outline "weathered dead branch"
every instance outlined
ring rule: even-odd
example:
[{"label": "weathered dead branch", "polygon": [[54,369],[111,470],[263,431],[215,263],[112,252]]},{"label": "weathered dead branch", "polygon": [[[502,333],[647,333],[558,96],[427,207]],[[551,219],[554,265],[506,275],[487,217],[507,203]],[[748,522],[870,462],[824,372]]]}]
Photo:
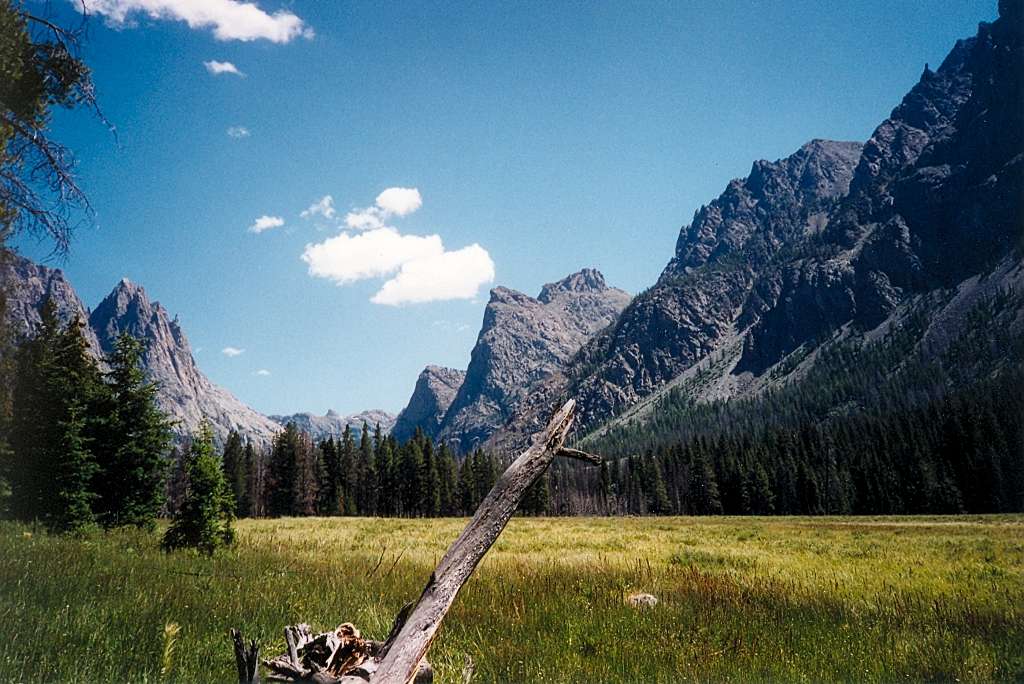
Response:
[{"label": "weathered dead branch", "polygon": [[[399,613],[385,642],[364,640],[357,629],[349,623],[342,624],[336,630],[314,636],[307,624],[285,627],[286,653],[264,662],[272,679],[330,684],[358,684],[368,682],[375,684],[428,684],[434,673],[424,657],[446,614],[460,590],[517,510],[527,490],[544,472],[555,457],[560,456],[600,464],[601,458],[563,445],[573,422],[575,402],[569,399],[553,416],[544,430],[534,436],[531,447],[521,454],[505,471],[477,509],[475,515],[441,560],[416,603],[406,605]],[[232,629],[240,681],[256,682],[257,673],[249,668],[250,660],[255,661],[256,643],[252,643],[252,658],[245,652],[241,634]],[[468,663],[464,677],[472,677],[472,665]],[[372,574],[382,564],[379,560]]]}]

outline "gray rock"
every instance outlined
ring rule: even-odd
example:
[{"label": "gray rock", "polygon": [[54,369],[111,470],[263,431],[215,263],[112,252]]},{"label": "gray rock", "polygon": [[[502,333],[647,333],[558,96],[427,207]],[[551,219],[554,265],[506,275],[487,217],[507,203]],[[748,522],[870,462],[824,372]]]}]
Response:
[{"label": "gray rock", "polygon": [[44,303],[50,298],[54,302],[60,320],[65,324],[77,319],[87,326],[83,330],[90,348],[99,359],[100,344],[93,331],[88,326],[89,312],[61,270],[40,265],[13,253],[0,253],[0,284],[4,288],[7,299],[5,318],[6,329],[11,331],[18,342],[34,335],[41,322],[40,314]]},{"label": "gray rock", "polygon": [[151,302],[142,286],[123,279],[92,313],[89,322],[97,336],[101,350],[105,353],[112,351],[115,340],[121,332],[128,332],[144,343],[143,363],[148,379],[159,384],[157,401],[161,409],[178,422],[174,431],[183,435],[195,431],[205,417],[210,423],[218,442],[222,442],[232,429],[258,445],[267,445],[281,428],[278,424],[243,403],[228,391],[212,383],[198,368],[186,336],[177,319],[173,319],[159,302]]},{"label": "gray rock", "polygon": [[204,416],[210,420],[217,440],[222,443],[230,430],[237,430],[246,438],[259,445],[266,445],[280,429],[278,425],[244,404],[226,390],[212,383],[197,367],[188,341],[177,320],[173,319],[159,303],[150,301],[142,287],[123,279],[107,298],[90,314],[62,272],[12,254],[0,264],[0,275],[8,296],[7,323],[20,340],[35,335],[40,323],[40,312],[47,298],[52,298],[63,322],[79,318],[85,325],[83,331],[92,352],[99,361],[113,350],[114,342],[121,331],[128,331],[144,342],[143,365],[148,379],[158,383],[157,403],[175,422],[174,431],[181,437],[195,430]]},{"label": "gray rock", "polygon": [[464,453],[483,443],[495,431],[508,421],[533,384],[564,368],[587,339],[613,322],[631,298],[626,292],[607,286],[602,275],[594,269],[586,269],[544,286],[537,298],[503,287],[492,289],[483,322],[465,377],[441,424],[438,437],[449,442],[456,450]]},{"label": "gray rock", "polygon": [[465,371],[432,365],[429,365],[420,373],[407,406],[398,415],[391,433],[399,442],[404,442],[414,435],[417,426],[432,438],[436,438],[445,415],[463,382],[466,375]]},{"label": "gray rock", "polygon": [[681,230],[675,253],[658,282],[627,307],[615,324],[593,337],[564,369],[533,388],[513,418],[489,440],[493,448],[512,450],[545,419],[552,403],[572,394],[581,404],[580,428],[593,429],[615,417],[633,415],[666,388],[681,386],[695,400],[735,396],[771,387],[783,360],[814,349],[837,337],[871,337],[875,329],[896,323],[912,304],[933,339],[954,339],[965,318],[946,309],[950,295],[960,301],[1020,287],[1024,226],[1024,127],[1021,32],[1020,3],[1003,2],[999,21],[980,25],[977,38],[958,42],[936,72],[926,68],[919,82],[863,145],[814,140],[783,161],[755,163],[748,178],[732,181],[720,197],[697,212],[692,223]]}]

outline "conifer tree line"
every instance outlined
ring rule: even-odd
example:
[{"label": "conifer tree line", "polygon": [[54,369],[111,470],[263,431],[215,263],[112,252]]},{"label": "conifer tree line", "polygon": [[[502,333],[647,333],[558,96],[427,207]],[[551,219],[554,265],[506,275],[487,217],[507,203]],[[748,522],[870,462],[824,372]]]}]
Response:
[{"label": "conifer tree line", "polygon": [[1024,372],[1017,370],[902,412],[876,411],[861,412],[825,422],[809,421],[785,427],[775,426],[753,434],[730,431],[693,437],[673,443],[666,440],[638,455],[610,459],[597,471],[557,464],[552,473],[553,514],[705,515],[710,514],[799,515],[989,513],[1024,511],[1024,399],[1019,389],[1024,386]]},{"label": "conifer tree line", "polygon": [[4,379],[8,387],[1,419],[6,441],[0,448],[0,476],[6,482],[4,508],[13,519],[39,521],[52,531],[75,532],[96,525],[104,527],[133,526],[153,528],[164,504],[166,460],[171,441],[171,424],[155,405],[156,386],[146,381],[140,363],[143,350],[140,342],[125,333],[118,338],[102,369],[88,351],[81,319],[62,324],[53,303],[48,301],[42,310],[39,334],[3,356],[12,367]]},{"label": "conifer tree line", "polygon": [[914,312],[874,344],[840,343],[823,346],[815,365],[798,381],[749,399],[694,403],[684,390],[670,392],[644,421],[612,429],[585,447],[610,459],[597,473],[557,463],[552,472],[553,514],[833,514],[980,513],[1024,511],[1024,340],[1012,333],[1012,321],[1024,307],[1024,295],[1006,290],[982,301],[968,313],[963,331],[939,357],[922,355],[920,343],[929,318]]},{"label": "conifer tree line", "polygon": [[[500,474],[494,458],[479,449],[459,461],[445,443],[437,444],[419,429],[404,445],[383,432],[378,424],[374,430],[364,423],[357,439],[351,425],[346,427],[339,439],[333,437],[316,442],[290,422],[267,450],[256,449],[233,431],[226,440],[222,460],[225,475],[239,517],[323,516],[378,516],[423,517],[471,515]],[[172,484],[172,506],[179,495]]]},{"label": "conifer tree line", "polygon": [[[598,469],[560,461],[527,492],[520,513],[537,515],[874,514],[1024,511],[1024,341],[1006,332],[1002,319],[1020,308],[1014,294],[987,300],[970,314],[969,334],[952,342],[942,359],[925,361],[912,352],[925,324],[912,316],[880,342],[867,346],[836,344],[822,349],[814,367],[800,380],[753,398],[697,404],[682,390],[667,394],[645,422],[612,429],[584,447],[607,458]],[[233,431],[217,454],[208,424],[190,439],[172,448],[171,424],[155,405],[156,386],[146,382],[140,365],[142,346],[127,334],[119,337],[102,370],[88,353],[81,320],[62,324],[48,303],[38,335],[17,348],[0,337],[0,371],[8,380],[0,391],[0,509],[18,520],[38,520],[54,531],[77,531],[93,525],[153,527],[158,515],[174,516],[164,547],[194,546],[208,552],[231,539],[233,517],[328,516],[471,516],[506,464],[480,449],[462,458],[418,430],[406,444],[367,425],[318,442],[290,423],[266,449],[255,446]]]}]

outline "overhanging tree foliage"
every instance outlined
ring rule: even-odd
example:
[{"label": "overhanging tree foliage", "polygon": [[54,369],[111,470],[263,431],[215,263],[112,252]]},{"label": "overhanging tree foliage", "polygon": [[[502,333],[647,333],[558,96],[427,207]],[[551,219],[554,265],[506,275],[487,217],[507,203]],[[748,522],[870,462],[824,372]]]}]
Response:
[{"label": "overhanging tree foliage", "polygon": [[49,130],[53,107],[90,109],[105,122],[97,106],[91,72],[78,53],[83,28],[70,30],[30,11],[22,3],[11,0],[0,0],[0,242],[13,233],[26,232],[52,243],[57,254],[66,254],[70,245],[76,212],[91,214],[91,207],[74,174],[74,158],[68,149],[50,137]]}]

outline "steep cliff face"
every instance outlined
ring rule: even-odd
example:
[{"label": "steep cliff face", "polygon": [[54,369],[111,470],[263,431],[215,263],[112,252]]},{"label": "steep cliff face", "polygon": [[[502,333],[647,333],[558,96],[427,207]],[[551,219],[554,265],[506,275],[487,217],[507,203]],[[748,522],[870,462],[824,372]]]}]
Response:
[{"label": "steep cliff face", "polygon": [[837,340],[866,340],[910,314],[925,319],[925,338],[954,340],[964,332],[969,308],[1002,291],[1020,291],[1024,232],[1024,102],[1021,3],[1001,2],[998,21],[980,26],[977,38],[959,41],[936,72],[926,68],[919,82],[864,145],[814,140],[786,160],[755,163],[748,178],[731,182],[721,197],[697,212],[692,223],[681,231],[675,254],[656,285],[630,303],[616,323],[587,343],[563,371],[536,388],[508,425],[490,440],[493,447],[510,449],[541,422],[551,403],[571,394],[581,402],[583,429],[591,429],[617,416],[635,415],[666,387],[682,387],[694,401],[747,394],[800,377],[800,368],[814,362],[814,350]]},{"label": "steep cliff face", "polygon": [[991,24],[980,24],[978,37],[958,42],[937,71],[925,70],[919,82],[872,135],[865,147],[847,195],[836,209],[819,248],[811,257],[780,265],[762,278],[746,314],[752,324],[739,368],[759,373],[802,345],[825,338],[848,322],[860,330],[870,330],[895,313],[909,298],[940,289],[953,288],[966,279],[992,269],[1019,250],[1024,230],[1021,193],[1024,188],[1024,106],[1021,24],[1004,15],[1013,9],[1006,3],[1003,17]]},{"label": "steep cliff face", "polygon": [[144,342],[143,364],[148,378],[160,385],[157,400],[160,408],[177,421],[176,431],[182,434],[195,431],[204,417],[209,420],[218,440],[225,439],[229,431],[235,430],[256,444],[267,444],[280,429],[278,424],[244,404],[228,391],[214,384],[199,370],[184,332],[176,319],[171,319],[167,311],[157,302],[151,302],[143,288],[125,279],[121,281],[91,314],[89,322],[97,337],[100,348],[106,353],[110,352],[118,335],[126,331]]},{"label": "steep cliff face", "polygon": [[390,433],[400,442],[404,442],[413,436],[417,427],[422,428],[426,434],[433,438],[437,436],[443,419],[465,379],[466,375],[465,371],[432,365],[428,365],[418,376],[413,392],[407,405],[399,414]]},{"label": "steep cliff face", "polygon": [[636,403],[724,344],[737,333],[740,315],[759,274],[777,259],[783,258],[796,242],[819,235],[839,199],[846,193],[862,148],[857,143],[814,140],[787,158],[775,162],[757,161],[746,179],[733,180],[719,198],[696,212],[693,222],[681,231],[675,255],[653,288],[635,299],[613,326],[583,348],[568,370],[573,391],[585,408],[587,424],[594,424]]},{"label": "steep cliff face", "polygon": [[62,272],[12,254],[0,261],[0,273],[7,297],[6,321],[17,337],[24,338],[34,334],[40,323],[40,313],[47,299],[53,300],[63,322],[80,318],[90,348],[98,360],[111,352],[117,336],[124,330],[143,341],[145,348],[142,362],[148,378],[160,384],[157,399],[160,408],[177,422],[174,429],[180,436],[193,432],[205,416],[210,421],[217,439],[224,440],[230,430],[236,430],[256,444],[267,444],[280,429],[279,425],[244,404],[226,390],[212,383],[197,367],[187,337],[176,319],[172,319],[159,302],[151,302],[142,287],[123,279],[90,314]]},{"label": "steep cliff face", "polygon": [[[0,283],[4,288],[7,299],[5,323],[16,339],[23,339],[34,334],[41,322],[40,315],[43,305],[48,299],[52,300],[62,322],[67,323],[77,318],[84,324],[88,323],[89,313],[77,294],[60,269],[54,269],[36,263],[12,253],[0,254]],[[100,345],[93,331],[87,327],[83,330],[91,350],[99,357]]]},{"label": "steep cliff face", "polygon": [[545,285],[536,299],[502,286],[493,290],[486,308],[482,327],[463,381],[442,422],[438,437],[448,441],[458,450],[465,452],[480,444],[511,417],[532,384],[563,368],[586,340],[614,321],[631,298],[627,293],[607,286],[601,273],[592,269],[585,269],[559,281]]},{"label": "steep cliff face", "polygon": [[330,438],[339,439],[343,434],[346,426],[350,428],[354,439],[360,439],[364,422],[368,427],[371,434],[379,424],[383,434],[388,434],[395,422],[395,416],[383,410],[373,409],[346,416],[330,409],[323,417],[306,412],[289,415],[272,415],[268,417],[282,427],[293,422],[298,429],[310,435],[315,443]]}]

